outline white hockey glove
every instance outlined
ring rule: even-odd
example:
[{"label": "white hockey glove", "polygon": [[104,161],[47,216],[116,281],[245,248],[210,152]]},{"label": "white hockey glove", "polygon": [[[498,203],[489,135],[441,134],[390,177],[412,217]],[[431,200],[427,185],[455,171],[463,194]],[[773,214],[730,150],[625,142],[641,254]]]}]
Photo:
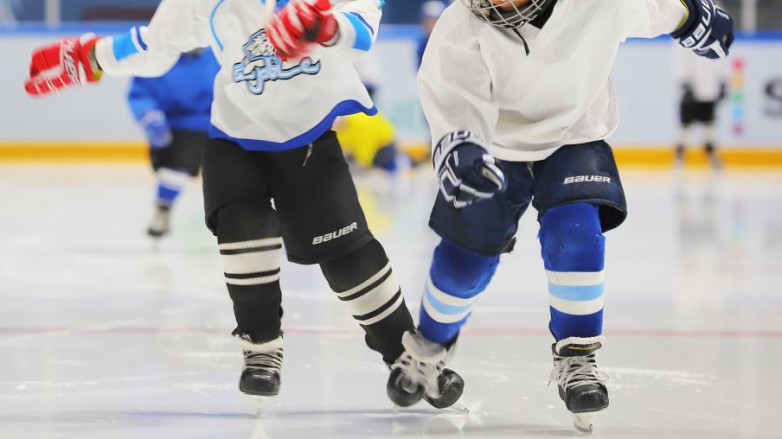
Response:
[{"label": "white hockey glove", "polygon": [[458,209],[469,205],[477,201],[493,197],[497,192],[503,190],[506,184],[503,172],[497,165],[495,159],[490,155],[480,139],[469,131],[456,131],[446,135],[438,142],[433,152],[433,167],[437,174],[440,191],[445,200]]},{"label": "white hockey glove", "polygon": [[727,56],[734,39],[733,19],[711,0],[683,0],[689,11],[689,14],[684,24],[670,36],[678,40],[679,44],[684,47],[692,50],[697,54],[711,59],[722,58]]}]

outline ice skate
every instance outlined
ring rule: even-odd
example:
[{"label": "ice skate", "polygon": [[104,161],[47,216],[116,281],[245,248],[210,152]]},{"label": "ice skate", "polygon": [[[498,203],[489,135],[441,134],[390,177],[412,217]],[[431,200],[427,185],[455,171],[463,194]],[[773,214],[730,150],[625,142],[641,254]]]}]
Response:
[{"label": "ice skate", "polygon": [[170,206],[166,205],[158,205],[147,230],[148,235],[153,238],[161,238],[169,233],[170,213]]},{"label": "ice skate", "polygon": [[419,331],[403,333],[402,343],[405,350],[391,367],[391,372],[387,385],[387,393],[390,399],[399,407],[409,407],[423,399],[436,408],[440,409],[452,407],[463,412],[466,408],[459,401],[464,389],[464,381],[457,373],[444,367],[448,355],[454,348],[448,349],[444,346],[427,340]]},{"label": "ice skate", "polygon": [[282,336],[263,343],[253,343],[248,335],[237,335],[244,352],[244,367],[238,384],[241,392],[255,397],[260,406],[265,398],[276,396],[279,392],[283,354],[283,341]]},{"label": "ice skate", "polygon": [[712,152],[707,152],[707,155],[711,169],[715,171],[719,171],[723,169],[723,165],[722,161],[714,151],[710,151]]},{"label": "ice skate", "polygon": [[591,434],[594,414],[608,407],[609,403],[607,386],[608,376],[597,368],[594,352],[600,348],[605,338],[601,336],[589,338],[569,337],[552,345],[554,367],[549,380],[557,383],[560,398],[564,401],[567,408],[573,415],[575,428],[580,432],[586,434]]}]

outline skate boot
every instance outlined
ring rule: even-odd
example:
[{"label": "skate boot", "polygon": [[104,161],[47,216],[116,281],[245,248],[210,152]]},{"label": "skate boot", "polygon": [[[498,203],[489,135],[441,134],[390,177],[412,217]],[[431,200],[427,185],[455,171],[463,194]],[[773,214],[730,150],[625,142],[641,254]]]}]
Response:
[{"label": "skate boot", "polygon": [[609,406],[609,402],[607,386],[608,376],[597,369],[594,351],[600,348],[605,339],[603,336],[588,338],[569,337],[552,345],[554,367],[549,380],[557,383],[560,398],[564,401],[567,408],[573,415],[575,427],[581,433],[591,434],[593,415]]},{"label": "skate boot", "polygon": [[444,367],[446,359],[454,350],[453,344],[449,349],[444,346],[426,339],[420,331],[403,333],[402,344],[405,350],[391,367],[391,371],[387,384],[387,395],[398,407],[409,407],[423,399],[436,408],[441,409],[453,406],[458,409],[463,409],[462,404],[457,404],[463,392],[464,386],[464,381],[457,373]]},{"label": "skate boot", "polygon": [[245,394],[262,397],[269,397],[276,396],[279,392],[283,354],[283,341],[282,336],[263,343],[254,343],[247,334],[235,334],[244,352],[244,366],[239,383],[239,390]]},{"label": "skate boot", "polygon": [[170,206],[158,204],[147,231],[148,235],[153,238],[161,238],[169,233]]},{"label": "skate boot", "polygon": [[722,169],[723,165],[722,161],[717,154],[713,146],[706,145],[706,152],[710,165],[713,170],[718,171]]}]

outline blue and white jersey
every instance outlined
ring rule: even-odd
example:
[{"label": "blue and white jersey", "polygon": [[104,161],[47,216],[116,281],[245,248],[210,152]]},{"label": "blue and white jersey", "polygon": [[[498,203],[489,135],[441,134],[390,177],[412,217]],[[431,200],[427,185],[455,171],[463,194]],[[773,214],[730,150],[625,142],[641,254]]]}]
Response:
[{"label": "blue and white jersey", "polygon": [[164,113],[170,126],[174,129],[203,132],[209,131],[210,123],[210,110],[213,98],[214,79],[220,68],[210,50],[202,50],[194,53],[183,54],[171,70],[161,77],[153,78],[134,77],[128,94],[129,105],[137,121],[141,121],[149,111],[157,110]]},{"label": "blue and white jersey", "polygon": [[[306,57],[284,61],[276,56],[263,28],[267,18],[267,8],[262,0],[162,0],[148,27],[133,28],[124,35],[101,39],[96,46],[96,57],[102,69],[109,75],[160,76],[172,67],[182,53],[201,47],[211,46],[222,68],[215,79],[210,133],[212,137],[232,140],[248,150],[278,151],[299,147],[312,142],[330,128],[337,116],[362,112],[372,115],[377,111],[353,66],[353,61],[370,50],[375,40],[381,15],[382,0],[332,0],[334,13],[339,27],[339,38],[333,46],[325,47],[318,46]],[[277,7],[282,7],[288,0],[278,0]]]}]

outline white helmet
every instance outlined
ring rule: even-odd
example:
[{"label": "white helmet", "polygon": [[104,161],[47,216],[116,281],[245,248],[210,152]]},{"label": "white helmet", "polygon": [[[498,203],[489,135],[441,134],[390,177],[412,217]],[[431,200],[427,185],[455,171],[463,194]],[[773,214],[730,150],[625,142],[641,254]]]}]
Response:
[{"label": "white helmet", "polygon": [[508,28],[516,28],[533,20],[553,2],[552,0],[530,0],[525,4],[520,6],[516,6],[513,0],[504,0],[496,5],[488,0],[462,0],[465,5],[479,18],[494,26]]}]

